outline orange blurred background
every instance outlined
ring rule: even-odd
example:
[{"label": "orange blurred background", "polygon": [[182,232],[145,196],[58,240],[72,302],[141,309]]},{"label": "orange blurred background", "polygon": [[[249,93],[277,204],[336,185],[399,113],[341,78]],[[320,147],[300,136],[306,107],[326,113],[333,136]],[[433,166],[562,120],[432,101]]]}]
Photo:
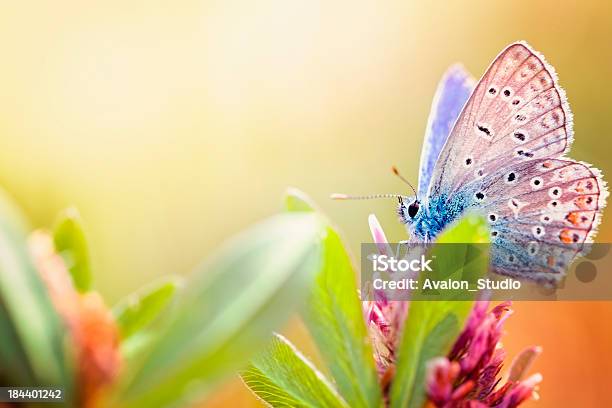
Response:
[{"label": "orange blurred background", "polygon": [[[359,243],[368,241],[367,214],[375,212],[392,240],[404,239],[403,227],[397,222],[392,202],[335,203],[326,199],[332,191],[359,193],[403,191],[404,186],[389,174],[389,165],[396,164],[414,181],[429,107],[439,77],[449,65],[460,60],[477,77],[504,46],[520,38],[528,41],[556,67],[575,114],[576,139],[571,157],[592,162],[611,176],[612,90],[612,7],[606,2],[512,1],[413,2],[237,1],[60,1],[23,1],[4,4],[0,19],[0,143],[0,182],[26,210],[35,226],[50,226],[58,210],[73,204],[81,211],[91,240],[97,287],[111,303],[162,273],[186,273],[225,238],[280,208],[280,198],[287,185],[297,186],[313,196],[344,232],[354,253],[358,253]],[[592,407],[612,406],[612,350],[612,303],[558,303],[515,303],[516,314],[509,319],[504,342],[511,356],[528,344],[541,344],[545,351],[534,367],[544,375],[540,401],[526,406],[549,407],[569,406]],[[207,406],[259,406],[257,402],[236,379],[214,396]],[[296,320],[287,328],[288,336],[310,355],[316,354],[303,327]],[[598,242],[612,242],[612,222],[605,216]]]}]

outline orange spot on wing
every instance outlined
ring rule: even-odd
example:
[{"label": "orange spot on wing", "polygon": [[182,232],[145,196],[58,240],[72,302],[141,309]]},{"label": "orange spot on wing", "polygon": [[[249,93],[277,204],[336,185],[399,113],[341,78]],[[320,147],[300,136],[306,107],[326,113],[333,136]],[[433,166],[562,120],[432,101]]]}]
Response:
[{"label": "orange spot on wing", "polygon": [[592,179],[587,179],[589,180],[583,180],[578,182],[576,185],[575,191],[579,193],[583,193],[588,192],[592,193],[596,184],[596,180]]},{"label": "orange spot on wing", "polygon": [[582,196],[578,197],[574,200],[574,204],[580,209],[589,209],[594,206],[593,205],[595,201],[595,200],[594,196],[590,195],[588,196]]},{"label": "orange spot on wing", "polygon": [[575,225],[579,224],[579,213],[577,212],[571,212],[566,216],[566,220],[570,222],[571,224]]},{"label": "orange spot on wing", "polygon": [[590,225],[593,217],[593,213],[587,212],[574,211],[568,213],[565,218],[570,223],[575,226],[581,227],[585,227]]},{"label": "orange spot on wing", "polygon": [[[564,243],[571,243],[572,241],[572,235],[570,230],[568,229],[562,229],[559,235],[559,239]],[[550,263],[550,256],[549,258],[549,265]]]}]

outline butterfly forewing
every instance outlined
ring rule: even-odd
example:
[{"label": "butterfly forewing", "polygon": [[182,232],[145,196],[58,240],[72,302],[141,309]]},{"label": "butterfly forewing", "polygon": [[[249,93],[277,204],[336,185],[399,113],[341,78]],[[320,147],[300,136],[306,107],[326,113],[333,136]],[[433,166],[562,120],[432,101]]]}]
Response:
[{"label": "butterfly forewing", "polygon": [[471,94],[475,84],[475,80],[471,76],[464,68],[458,65],[453,65],[444,75],[438,86],[431,109],[421,155],[418,191],[419,195],[426,195],[437,159],[463,107]]},{"label": "butterfly forewing", "polygon": [[571,140],[571,115],[562,90],[558,87],[553,69],[539,56],[523,43],[516,43],[505,49],[495,60],[484,75],[466,104],[440,155],[429,190],[430,194],[451,194],[463,185],[471,183],[503,166],[532,159],[559,156],[566,151]]}]

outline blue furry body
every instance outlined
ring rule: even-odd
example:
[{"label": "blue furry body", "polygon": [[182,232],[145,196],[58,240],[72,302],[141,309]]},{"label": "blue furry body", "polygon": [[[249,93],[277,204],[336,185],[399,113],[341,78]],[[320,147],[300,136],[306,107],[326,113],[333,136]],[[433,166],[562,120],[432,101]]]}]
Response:
[{"label": "blue furry body", "polygon": [[438,234],[454,221],[458,219],[471,204],[460,194],[453,194],[451,201],[447,201],[448,196],[443,194],[431,197],[414,219],[410,219],[404,218],[400,213],[400,217],[407,227],[412,241],[427,242],[434,240]]}]

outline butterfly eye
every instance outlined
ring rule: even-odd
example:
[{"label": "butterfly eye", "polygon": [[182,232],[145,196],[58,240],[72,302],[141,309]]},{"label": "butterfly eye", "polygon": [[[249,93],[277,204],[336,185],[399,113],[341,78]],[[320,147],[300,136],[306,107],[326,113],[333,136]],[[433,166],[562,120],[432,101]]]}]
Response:
[{"label": "butterfly eye", "polygon": [[412,218],[413,218],[417,215],[420,206],[418,201],[416,201],[414,202],[408,206],[408,215]]}]

